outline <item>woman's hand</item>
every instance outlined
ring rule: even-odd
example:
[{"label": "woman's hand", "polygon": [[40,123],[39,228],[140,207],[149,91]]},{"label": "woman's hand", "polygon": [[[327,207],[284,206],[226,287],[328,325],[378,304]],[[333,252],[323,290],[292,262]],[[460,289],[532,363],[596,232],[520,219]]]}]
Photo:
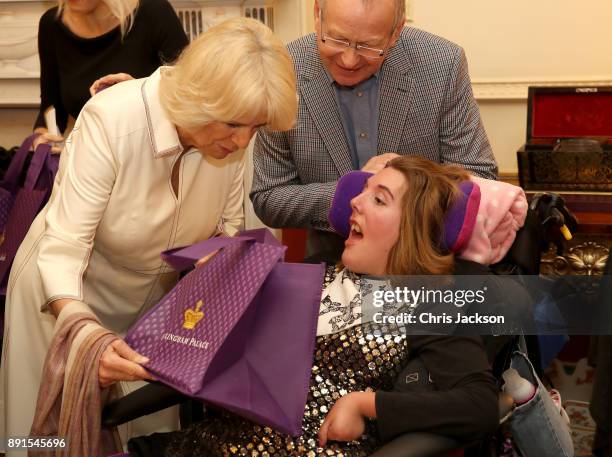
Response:
[{"label": "woman's hand", "polygon": [[319,431],[319,444],[321,447],[325,446],[328,440],[343,441],[351,441],[360,438],[365,432],[365,417],[376,418],[375,405],[375,392],[352,392],[336,401],[331,410],[326,417]]},{"label": "woman's hand", "polygon": [[110,74],[98,79],[90,86],[89,91],[91,96],[94,96],[97,92],[120,82],[129,80],[134,79],[132,76],[126,73],[118,73],[116,74]]},{"label": "woman's hand", "polygon": [[60,135],[55,135],[51,134],[44,128],[35,129],[35,133],[39,133],[39,136],[36,137],[33,143],[34,150],[41,144],[52,143],[51,152],[53,153],[57,153],[61,152],[63,145],[64,138]]},{"label": "woman's hand", "polygon": [[102,388],[108,387],[118,381],[155,380],[155,378],[145,370],[142,365],[148,363],[149,359],[139,354],[128,346],[122,339],[118,339],[107,346],[101,357],[99,367],[99,383]]},{"label": "woman's hand", "polygon": [[400,156],[395,153],[385,153],[380,155],[375,156],[369,159],[367,163],[362,167],[362,171],[369,172],[374,174],[382,170],[390,160],[391,160]]}]

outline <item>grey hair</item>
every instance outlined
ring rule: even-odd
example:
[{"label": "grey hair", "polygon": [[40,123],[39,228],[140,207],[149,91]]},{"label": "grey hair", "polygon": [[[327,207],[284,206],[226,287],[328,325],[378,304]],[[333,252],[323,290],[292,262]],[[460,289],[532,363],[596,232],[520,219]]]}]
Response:
[{"label": "grey hair", "polygon": [[[406,0],[394,0],[394,17],[393,26],[392,30],[395,31],[396,28],[405,21]],[[317,0],[321,11],[325,10],[327,0]],[[359,0],[364,4],[378,3],[379,0]]]}]

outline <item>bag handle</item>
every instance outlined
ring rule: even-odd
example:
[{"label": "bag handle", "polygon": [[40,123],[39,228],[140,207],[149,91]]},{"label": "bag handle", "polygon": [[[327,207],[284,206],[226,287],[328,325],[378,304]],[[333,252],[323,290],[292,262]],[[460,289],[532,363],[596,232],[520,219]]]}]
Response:
[{"label": "bag handle", "polygon": [[231,237],[217,236],[185,247],[181,247],[168,250],[161,253],[162,259],[177,271],[182,271],[190,267],[201,258],[227,246],[257,241],[252,237],[247,237],[239,236]]},{"label": "bag handle", "polygon": [[30,135],[25,139],[20,147],[13,157],[7,169],[2,182],[0,185],[7,190],[11,191],[15,191],[16,189],[29,152],[35,140],[39,134],[34,133]]},{"label": "bag handle", "polygon": [[230,245],[240,244],[250,242],[255,242],[271,246],[279,250],[279,260],[281,260],[287,248],[280,243],[267,228],[240,231],[237,236],[231,237],[222,236],[211,238],[189,246],[176,248],[165,251],[161,253],[162,259],[177,271],[182,271],[190,267],[201,258],[218,250]]},{"label": "bag handle", "polygon": [[35,188],[45,164],[50,156],[51,150],[51,144],[40,144],[37,148],[31,160],[30,164],[24,185],[26,189],[32,190]]}]

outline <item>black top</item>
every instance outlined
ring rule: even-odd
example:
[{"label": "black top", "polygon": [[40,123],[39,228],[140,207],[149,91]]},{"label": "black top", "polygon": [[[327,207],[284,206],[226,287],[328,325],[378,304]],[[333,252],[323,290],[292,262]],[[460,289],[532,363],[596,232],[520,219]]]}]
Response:
[{"label": "black top", "polygon": [[[464,442],[480,439],[496,429],[499,419],[497,383],[490,370],[490,363],[484,348],[482,338],[478,336],[416,336],[409,336],[410,360],[397,380],[392,392],[377,391],[376,396],[377,425],[381,439],[386,442],[406,432],[428,432],[454,438]],[[490,275],[491,283],[487,283],[490,294],[503,295],[496,287],[495,277],[486,266],[461,259],[455,259],[454,275]],[[522,287],[518,285],[511,295],[519,301],[525,296]],[[514,299],[506,306],[516,306]]]},{"label": "black top", "polygon": [[187,44],[188,40],[176,14],[167,0],[142,0],[135,15],[132,28],[122,40],[119,27],[95,38],[81,38],[69,30],[57,15],[57,7],[51,8],[42,15],[39,25],[38,43],[41,71],[40,81],[41,89],[41,108],[34,127],[45,127],[44,112],[49,106],[55,106],[58,128],[63,132],[67,126],[68,114],[76,119],[81,109],[90,97],[89,88],[94,81],[107,74],[125,72],[136,78],[150,76],[160,65],[173,61]]},{"label": "black top", "polygon": [[426,336],[411,336],[410,341],[410,361],[396,382],[393,392],[377,391],[376,397],[377,426],[382,441],[388,441],[404,433],[421,431],[447,436],[466,442],[482,438],[496,429],[499,418],[497,398],[498,392],[480,337]]}]

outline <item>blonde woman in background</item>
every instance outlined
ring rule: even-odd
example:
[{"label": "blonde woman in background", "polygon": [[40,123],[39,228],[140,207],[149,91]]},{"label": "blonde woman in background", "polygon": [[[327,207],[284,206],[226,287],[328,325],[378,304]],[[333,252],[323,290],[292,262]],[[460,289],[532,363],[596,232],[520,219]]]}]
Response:
[{"label": "blonde woman in background", "polygon": [[[210,29],[187,47],[173,67],[162,67],[148,78],[125,81],[98,94],[85,105],[65,146],[51,200],[35,220],[17,254],[9,279],[0,394],[0,436],[27,436],[32,423],[45,355],[52,339],[56,320],[75,310],[93,313],[103,327],[122,337],[136,319],[175,285],[178,275],[162,262],[159,253],[176,246],[184,246],[222,233],[233,235],[243,224],[243,150],[259,127],[283,131],[293,127],[297,112],[296,82],[292,62],[283,44],[259,21],[237,17]],[[118,382],[151,379],[145,367],[147,360],[130,349],[121,338],[104,349],[97,376],[102,389]]]},{"label": "blonde woman in background", "polygon": [[59,132],[63,133],[66,129],[70,118],[75,119],[90,96],[90,86],[107,75],[103,82],[110,84],[134,77],[139,78],[148,76],[161,65],[174,61],[188,41],[176,14],[167,0],[82,0],[60,0],[59,5],[50,9],[41,16],[39,25],[38,44],[41,72],[40,82],[41,92],[40,111],[34,126],[35,131],[41,134],[35,144],[52,141],[61,141],[62,137],[48,133],[44,117],[45,111],[51,106],[55,107]]}]

